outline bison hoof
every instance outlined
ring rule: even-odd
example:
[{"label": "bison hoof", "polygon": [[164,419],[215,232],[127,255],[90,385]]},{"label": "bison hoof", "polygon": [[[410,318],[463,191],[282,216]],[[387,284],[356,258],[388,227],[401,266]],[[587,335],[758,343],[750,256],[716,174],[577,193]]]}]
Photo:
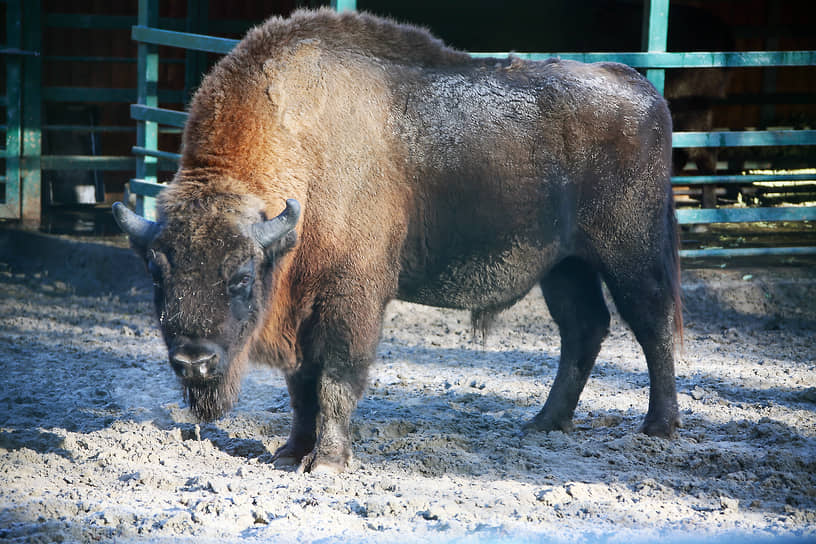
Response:
[{"label": "bison hoof", "polygon": [[344,472],[348,465],[350,460],[350,455],[329,455],[321,454],[313,452],[304,457],[297,471],[299,473],[326,474],[330,474],[335,475]]},{"label": "bison hoof", "polygon": [[272,462],[275,467],[288,467],[297,466],[305,456],[308,450],[297,446],[293,446],[288,441],[285,445],[277,449],[273,455]]},{"label": "bison hoof", "polygon": [[530,421],[523,425],[522,432],[525,435],[535,432],[542,432],[561,431],[567,433],[573,430],[573,422],[569,419],[556,419],[539,413]]},{"label": "bison hoof", "polygon": [[647,435],[663,438],[671,438],[676,432],[677,428],[682,427],[682,422],[679,416],[675,415],[676,416],[657,418],[652,418],[647,416],[640,428],[639,431]]}]

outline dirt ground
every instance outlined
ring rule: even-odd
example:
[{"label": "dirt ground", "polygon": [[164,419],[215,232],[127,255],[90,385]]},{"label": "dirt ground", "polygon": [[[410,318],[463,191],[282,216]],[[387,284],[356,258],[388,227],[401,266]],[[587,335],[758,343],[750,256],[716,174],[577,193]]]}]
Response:
[{"label": "dirt ground", "polygon": [[651,438],[636,432],[648,404],[648,376],[641,351],[617,315],[578,408],[574,432],[519,436],[520,426],[541,408],[557,369],[559,335],[537,290],[503,315],[485,345],[473,341],[467,314],[395,302],[389,306],[371,384],[354,417],[354,461],[351,470],[339,476],[302,475],[272,467],[269,454],[285,441],[291,417],[283,378],[274,370],[255,368],[246,376],[239,404],[217,423],[197,425],[187,412],[152,317],[150,287],[134,257],[117,247],[0,234],[0,542],[420,542],[631,541],[792,537],[801,542],[816,538],[816,273],[814,267],[694,269],[683,272],[686,330],[676,376],[684,426],[673,440]]}]

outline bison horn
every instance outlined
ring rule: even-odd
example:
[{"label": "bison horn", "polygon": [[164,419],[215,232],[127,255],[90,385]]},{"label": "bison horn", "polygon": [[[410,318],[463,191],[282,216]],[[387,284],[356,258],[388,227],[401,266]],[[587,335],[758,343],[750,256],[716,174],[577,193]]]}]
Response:
[{"label": "bison horn", "polygon": [[300,215],[300,205],[298,201],[294,199],[286,199],[286,209],[273,219],[254,224],[252,228],[252,234],[260,246],[266,249],[271,245],[280,240],[294,230]]},{"label": "bison horn", "polygon": [[145,219],[132,211],[126,206],[120,202],[114,202],[112,209],[114,218],[120,229],[128,235],[134,246],[141,247],[145,247],[150,243],[157,233],[159,229],[159,224],[155,222]]}]

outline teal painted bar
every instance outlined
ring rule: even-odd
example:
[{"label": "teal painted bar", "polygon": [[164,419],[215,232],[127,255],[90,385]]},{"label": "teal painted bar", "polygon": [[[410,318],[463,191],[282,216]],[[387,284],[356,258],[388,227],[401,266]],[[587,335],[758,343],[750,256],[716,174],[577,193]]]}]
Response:
[{"label": "teal painted bar", "polygon": [[664,94],[665,80],[665,69],[647,69],[646,72],[646,77],[660,94]]},{"label": "teal painted bar", "polygon": [[349,11],[356,11],[356,0],[331,0],[331,7],[338,12]]},{"label": "teal painted bar", "polygon": [[81,155],[44,155],[41,160],[41,166],[42,170],[87,170],[118,171],[133,170],[136,166],[136,157]]},{"label": "teal painted bar", "polygon": [[651,52],[605,53],[592,52],[582,53],[529,53],[487,52],[469,52],[471,56],[478,58],[505,58],[511,55],[528,60],[546,60],[554,57],[585,62],[618,62],[637,68],[752,67],[785,66],[808,66],[816,64],[816,51],[763,51],[741,52]]},{"label": "teal painted bar", "polygon": [[146,197],[155,198],[167,185],[147,181],[139,179],[131,179],[129,182],[129,192],[142,197]]},{"label": "teal painted bar", "polygon": [[147,106],[139,104],[132,104],[130,108],[130,114],[133,119],[144,121],[153,121],[162,124],[182,128],[184,125],[188,116],[187,112],[183,112],[167,109]]},{"label": "teal painted bar", "polygon": [[679,185],[718,184],[744,184],[758,182],[774,182],[781,181],[785,182],[802,181],[812,181],[816,184],[816,174],[782,174],[774,175],[752,174],[744,175],[710,175],[688,176],[675,176],[671,178],[672,184]]},{"label": "teal painted bar", "polygon": [[[669,4],[669,0],[648,0],[645,6],[648,10],[648,34],[646,48],[647,52],[665,52],[667,43]],[[665,69],[647,69],[646,76],[659,92],[663,95],[665,80]]]},{"label": "teal painted bar", "polygon": [[648,35],[645,49],[649,52],[665,52],[667,44],[669,5],[669,0],[647,0],[648,8]]},{"label": "teal painted bar", "polygon": [[761,222],[792,221],[811,221],[816,220],[816,207],[782,207],[778,208],[723,208],[701,209],[679,209],[676,211],[679,224],[720,223]]},{"label": "teal painted bar", "polygon": [[782,130],[778,131],[749,131],[691,132],[673,132],[672,143],[673,147],[730,147],[765,146],[816,145],[816,130]]},{"label": "teal painted bar", "polygon": [[816,255],[816,246],[812,247],[795,247],[751,248],[711,248],[692,250],[679,250],[680,257],[684,259],[711,258],[752,257],[765,256],[803,256]]},{"label": "teal painted bar", "polygon": [[131,34],[132,39],[141,43],[168,46],[224,54],[232,50],[239,40],[222,38],[204,35],[158,29],[140,25],[132,26]]},{"label": "teal painted bar", "polygon": [[165,159],[169,161],[173,161],[177,162],[181,160],[181,155],[177,153],[167,152],[154,149],[148,149],[141,147],[137,146],[133,146],[131,150],[133,154],[152,157]]}]

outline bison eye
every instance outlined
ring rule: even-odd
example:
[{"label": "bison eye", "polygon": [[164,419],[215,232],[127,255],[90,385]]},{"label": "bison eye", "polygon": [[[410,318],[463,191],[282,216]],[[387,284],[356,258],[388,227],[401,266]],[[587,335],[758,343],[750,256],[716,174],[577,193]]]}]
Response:
[{"label": "bison eye", "polygon": [[234,274],[230,278],[228,285],[229,292],[233,295],[246,295],[250,292],[254,279],[255,274],[254,259],[250,259],[236,270]]}]

